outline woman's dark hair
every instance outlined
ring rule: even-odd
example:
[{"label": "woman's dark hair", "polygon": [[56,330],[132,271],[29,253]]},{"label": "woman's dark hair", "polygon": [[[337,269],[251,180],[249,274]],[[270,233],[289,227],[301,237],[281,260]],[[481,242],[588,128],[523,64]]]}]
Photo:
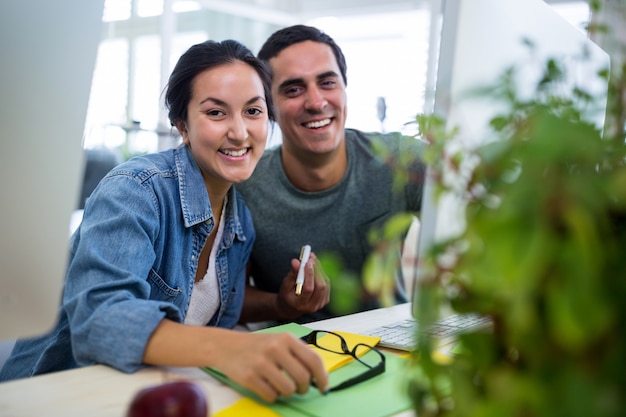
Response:
[{"label": "woman's dark hair", "polygon": [[347,86],[347,67],[345,57],[341,49],[329,35],[314,27],[302,25],[294,25],[279,30],[272,34],[263,45],[258,54],[259,58],[266,62],[275,57],[284,49],[294,44],[306,41],[312,41],[327,44],[332,50],[340,70],[345,85]]},{"label": "woman's dark hair", "polygon": [[168,111],[168,117],[173,127],[177,121],[187,121],[188,103],[192,96],[192,82],[195,76],[204,71],[221,65],[241,61],[251,66],[258,73],[263,85],[269,120],[276,121],[271,93],[271,76],[266,63],[255,57],[249,49],[237,41],[233,40],[225,40],[220,42],[209,40],[190,47],[179,59],[170,76],[165,94],[165,104]]}]

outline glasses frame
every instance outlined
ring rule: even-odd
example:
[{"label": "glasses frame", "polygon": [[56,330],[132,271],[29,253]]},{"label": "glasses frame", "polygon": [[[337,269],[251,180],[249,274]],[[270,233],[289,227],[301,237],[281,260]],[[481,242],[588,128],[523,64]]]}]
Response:
[{"label": "glasses frame", "polygon": [[[358,343],[350,350],[346,341],[341,335],[330,331],[318,330],[314,330],[300,339],[308,344],[313,345],[320,349],[333,353],[340,354],[349,355],[368,368],[366,371],[339,384],[331,388],[326,392],[338,391],[355,385],[370,379],[385,372],[385,355],[379,350],[372,346],[362,343]],[[325,335],[330,334],[339,338],[342,352],[326,348],[317,344],[317,337],[319,333]],[[380,359],[379,364],[372,366],[360,359],[357,355],[357,349],[361,346],[365,347],[379,355]],[[316,386],[314,380],[311,385]]]}]

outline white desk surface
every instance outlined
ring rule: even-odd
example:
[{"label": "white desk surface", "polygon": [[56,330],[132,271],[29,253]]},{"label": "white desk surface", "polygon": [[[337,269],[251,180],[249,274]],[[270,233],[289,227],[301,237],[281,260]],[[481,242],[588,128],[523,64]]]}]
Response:
[{"label": "white desk surface", "polygon": [[[82,368],[0,383],[0,417],[74,417],[123,417],[132,398],[142,388],[180,379],[193,380],[205,390],[211,414],[234,403],[241,395],[197,368],[168,368],[156,367],[146,368],[133,374],[125,374],[107,366],[96,365]],[[406,318],[411,316],[410,303],[306,324],[307,327],[325,330],[340,330],[357,333],[368,328]],[[416,416],[412,410],[397,415],[397,417],[409,417]]]}]

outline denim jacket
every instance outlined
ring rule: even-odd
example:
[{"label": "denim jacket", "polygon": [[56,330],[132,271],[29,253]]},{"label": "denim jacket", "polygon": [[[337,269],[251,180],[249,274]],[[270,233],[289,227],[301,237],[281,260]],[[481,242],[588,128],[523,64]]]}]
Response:
[{"label": "denim jacket", "polygon": [[[101,182],[86,203],[83,220],[70,242],[70,257],[58,324],[49,334],[40,337],[18,341],[0,376],[0,381],[99,363],[109,365],[125,372],[133,372],[142,367],[142,359],[147,342],[160,321],[166,318],[182,323],[187,312],[200,253],[215,223],[202,175],[188,148],[183,144],[176,149],[134,158],[111,171]],[[231,328],[237,323],[243,302],[246,266],[255,237],[250,214],[240,195],[231,187],[225,214],[224,232],[218,248],[216,266],[220,289],[220,306],[208,325]]]}]

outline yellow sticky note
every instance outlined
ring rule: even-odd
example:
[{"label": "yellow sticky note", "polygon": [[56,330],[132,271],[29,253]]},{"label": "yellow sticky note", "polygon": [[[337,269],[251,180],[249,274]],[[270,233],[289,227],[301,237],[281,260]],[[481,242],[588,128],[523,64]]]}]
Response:
[{"label": "yellow sticky note", "polygon": [[[350,355],[334,353],[311,345],[311,348],[317,352],[321,357],[328,373],[346,364],[354,359]],[[352,350],[356,344],[361,343],[371,346],[375,346],[380,342],[380,337],[363,335],[338,331],[332,331],[340,335],[345,339],[350,350]],[[331,335],[325,335],[319,339],[319,343],[323,343],[323,345],[337,351],[341,351],[341,347],[339,339]]]},{"label": "yellow sticky note", "polygon": [[217,417],[239,417],[243,416],[266,417],[280,417],[282,416],[268,407],[261,404],[249,398],[245,397],[240,399],[234,404],[219,411],[212,416]]}]

